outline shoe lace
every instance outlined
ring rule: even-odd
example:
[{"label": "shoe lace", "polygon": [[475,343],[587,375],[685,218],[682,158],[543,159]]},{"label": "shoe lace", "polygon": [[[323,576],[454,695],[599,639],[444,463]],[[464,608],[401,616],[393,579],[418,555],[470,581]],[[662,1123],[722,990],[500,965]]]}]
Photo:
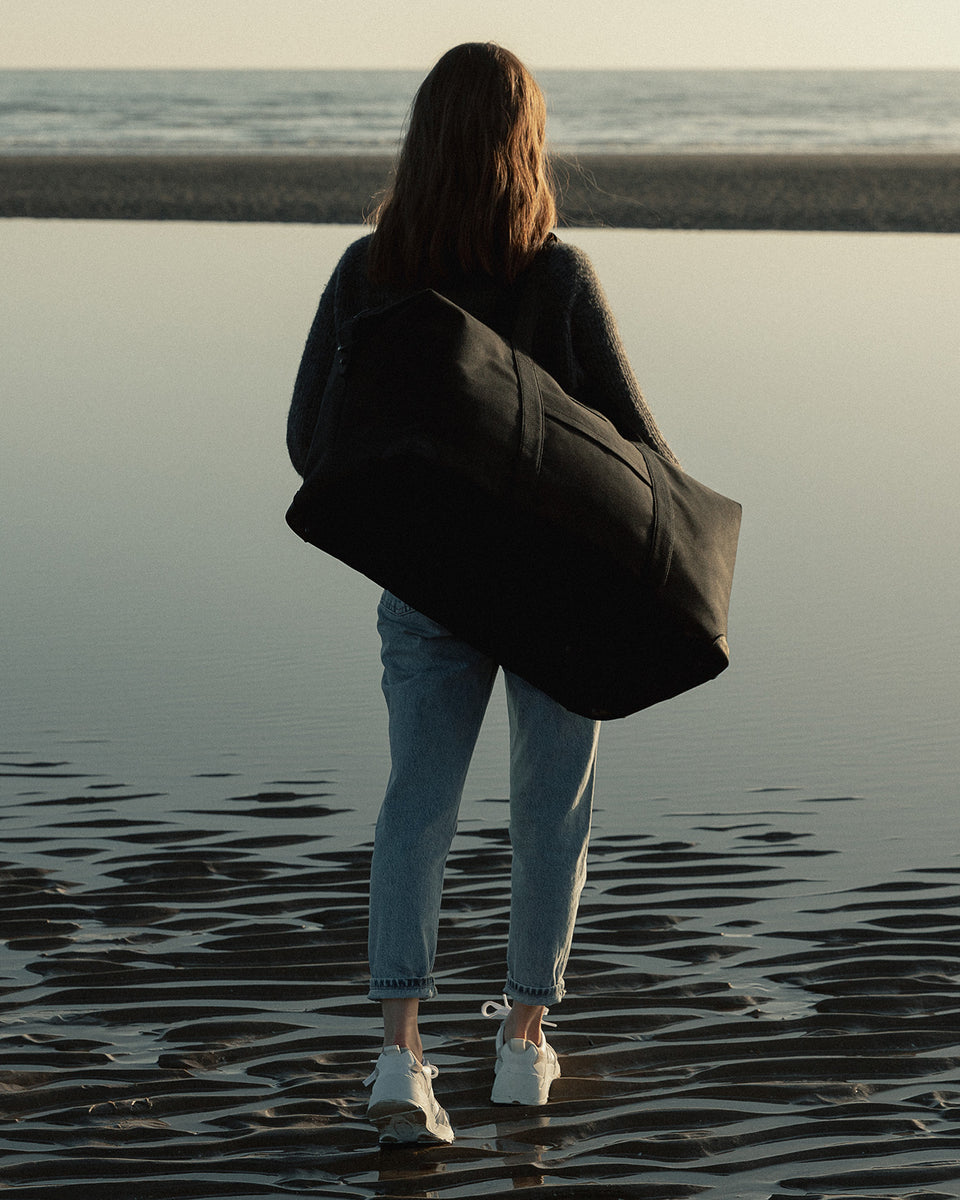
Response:
[{"label": "shoe lace", "polygon": [[[494,1001],[485,1001],[481,1007],[481,1014],[485,1017],[505,1020],[511,1011],[511,1007],[507,995],[503,994],[501,1003]],[[541,1019],[541,1024],[556,1028],[556,1023]],[[543,1017],[545,1018],[550,1009],[545,1007]]]},{"label": "shoe lace", "polygon": [[[437,1078],[439,1074],[439,1068],[432,1064],[425,1061],[418,1065],[423,1074],[431,1081]],[[370,1086],[377,1079],[379,1072],[378,1066],[375,1066],[374,1070],[363,1082],[364,1086]]]}]

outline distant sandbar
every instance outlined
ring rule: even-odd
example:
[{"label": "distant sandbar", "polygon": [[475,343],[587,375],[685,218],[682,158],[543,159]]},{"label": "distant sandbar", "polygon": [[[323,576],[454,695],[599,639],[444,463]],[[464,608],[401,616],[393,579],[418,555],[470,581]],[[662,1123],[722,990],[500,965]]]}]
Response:
[{"label": "distant sandbar", "polygon": [[[560,197],[561,226],[635,228],[960,232],[960,154],[859,155],[691,154],[612,155],[553,158]],[[0,217],[273,222],[356,224],[365,220],[389,181],[392,159],[372,156],[261,156],[0,156]]]}]

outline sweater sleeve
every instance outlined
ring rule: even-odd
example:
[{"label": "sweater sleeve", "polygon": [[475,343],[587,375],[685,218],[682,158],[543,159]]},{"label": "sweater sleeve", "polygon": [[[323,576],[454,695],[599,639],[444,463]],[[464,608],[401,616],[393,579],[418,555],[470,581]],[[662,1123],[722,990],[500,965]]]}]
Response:
[{"label": "sweater sleeve", "polygon": [[588,257],[578,249],[565,245],[568,266],[573,274],[572,306],[570,312],[571,350],[579,368],[580,380],[576,398],[607,416],[625,437],[642,441],[671,462],[678,462],[662,434],[643,396],[622,342],[617,325],[595,271]]},{"label": "sweater sleeve", "polygon": [[321,295],[317,311],[307,338],[295,384],[287,419],[286,442],[291,462],[299,474],[303,475],[325,388],[337,350],[340,329],[344,320],[352,316],[364,306],[365,259],[368,237],[351,244],[343,255]]}]

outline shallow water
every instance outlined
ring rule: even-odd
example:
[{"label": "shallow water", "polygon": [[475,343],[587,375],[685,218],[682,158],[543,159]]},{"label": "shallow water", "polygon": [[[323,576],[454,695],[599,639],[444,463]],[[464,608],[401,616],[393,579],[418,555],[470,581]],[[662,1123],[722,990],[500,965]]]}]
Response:
[{"label": "shallow water", "polygon": [[5,222],[3,229],[0,601],[3,625],[0,751],[3,881],[0,1035],[5,1150],[0,1182],[34,1196],[492,1195],[524,1186],[534,1196],[953,1196],[959,1178],[956,815],[960,700],[956,666],[959,241],[939,237],[583,232],[660,425],[691,472],[744,502],[744,525],[731,617],[732,668],[712,685],[605,729],[591,873],[557,1036],[565,1073],[543,1114],[489,1108],[488,1034],[478,1004],[499,990],[506,898],[504,702],[497,694],[468,785],[441,940],[441,998],[427,1010],[428,1047],[459,1136],[453,1148],[380,1156],[364,1119],[362,1079],[377,1042],[372,1006],[363,1001],[364,867],[386,764],[373,613],[378,589],[298,542],[281,520],[295,482],[281,445],[285,405],[318,291],[352,228]]}]

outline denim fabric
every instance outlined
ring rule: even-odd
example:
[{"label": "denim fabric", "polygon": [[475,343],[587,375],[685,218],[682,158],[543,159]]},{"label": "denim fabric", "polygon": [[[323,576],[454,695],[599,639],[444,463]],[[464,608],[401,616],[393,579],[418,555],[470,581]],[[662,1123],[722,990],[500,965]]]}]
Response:
[{"label": "denim fabric", "polygon": [[[454,834],[465,779],[498,668],[497,664],[389,593],[384,593],[378,612],[392,769],[377,825],[371,873],[369,952],[371,974],[370,999],[435,996],[433,975],[444,868]],[[518,1002],[549,1005],[560,1001],[579,898],[584,882],[595,778],[599,722],[575,715],[514,674],[505,672],[510,730],[510,835],[512,847],[511,900],[505,992]]]}]

